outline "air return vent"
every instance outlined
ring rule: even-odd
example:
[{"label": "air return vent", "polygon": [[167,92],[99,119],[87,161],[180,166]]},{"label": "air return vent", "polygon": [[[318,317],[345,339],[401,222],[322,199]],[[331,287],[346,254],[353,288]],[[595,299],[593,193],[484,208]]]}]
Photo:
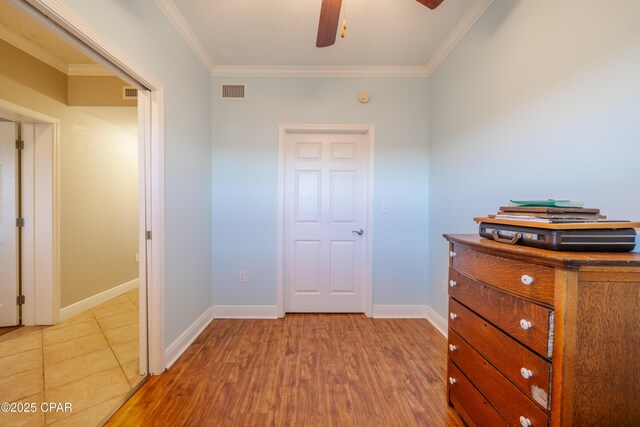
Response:
[{"label": "air return vent", "polygon": [[243,84],[221,84],[221,98],[224,100],[242,100],[246,99],[246,86]]},{"label": "air return vent", "polygon": [[123,99],[126,100],[132,100],[130,99],[136,100],[137,98],[137,89],[134,87],[123,86]]}]

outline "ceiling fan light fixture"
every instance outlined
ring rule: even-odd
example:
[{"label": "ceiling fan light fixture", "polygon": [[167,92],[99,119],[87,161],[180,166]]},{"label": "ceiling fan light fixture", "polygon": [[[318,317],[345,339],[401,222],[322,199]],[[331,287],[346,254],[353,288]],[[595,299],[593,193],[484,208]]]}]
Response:
[{"label": "ceiling fan light fixture", "polygon": [[433,10],[434,9],[438,7],[443,1],[444,0],[416,0],[420,3],[429,8]]},{"label": "ceiling fan light fixture", "polygon": [[330,46],[334,44],[336,39],[339,22],[340,12],[342,4],[342,0],[322,0],[317,37],[316,46],[320,48]]},{"label": "ceiling fan light fixture", "polygon": [[[330,46],[334,44],[336,39],[341,9],[343,4],[343,0],[322,0],[319,21],[316,44],[316,47],[320,48]],[[444,0],[416,0],[421,4],[431,9],[437,8]],[[346,6],[345,6],[343,23],[340,32],[340,37],[343,38],[345,37],[347,25],[346,20]]]}]

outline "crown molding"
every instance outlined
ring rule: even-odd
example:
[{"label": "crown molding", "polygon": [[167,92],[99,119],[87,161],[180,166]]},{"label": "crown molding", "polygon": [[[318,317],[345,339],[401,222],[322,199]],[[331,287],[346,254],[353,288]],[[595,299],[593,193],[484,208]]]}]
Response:
[{"label": "crown molding", "polygon": [[8,43],[25,52],[31,56],[67,75],[67,63],[58,57],[50,53],[45,49],[32,42],[28,39],[13,31],[0,25],[0,38]]},{"label": "crown molding", "polygon": [[105,67],[99,64],[69,64],[68,67],[67,74],[70,76],[112,76],[115,74],[109,70]]},{"label": "crown molding", "polygon": [[433,74],[438,67],[455,48],[467,33],[475,24],[478,20],[492,4],[495,0],[476,0],[462,18],[456,25],[433,55],[432,55],[425,67],[428,75]]},{"label": "crown molding", "polygon": [[300,67],[286,66],[214,66],[212,76],[217,77],[231,77],[235,76],[252,77],[428,77],[427,69],[423,66],[304,66]]},{"label": "crown molding", "polygon": [[174,27],[211,76],[212,75],[214,66],[213,61],[200,41],[184,18],[175,5],[172,0],[154,0],[156,4]]}]

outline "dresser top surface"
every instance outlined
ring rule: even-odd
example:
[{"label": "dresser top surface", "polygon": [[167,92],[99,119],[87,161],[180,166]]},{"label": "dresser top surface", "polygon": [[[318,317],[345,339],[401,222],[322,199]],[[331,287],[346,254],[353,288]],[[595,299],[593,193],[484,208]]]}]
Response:
[{"label": "dresser top surface", "polygon": [[519,259],[525,259],[533,262],[561,267],[604,266],[617,266],[640,267],[640,253],[634,252],[620,252],[616,253],[608,252],[571,252],[555,251],[518,245],[510,245],[483,238],[475,234],[443,234],[447,241],[461,243],[467,245],[483,252]]}]

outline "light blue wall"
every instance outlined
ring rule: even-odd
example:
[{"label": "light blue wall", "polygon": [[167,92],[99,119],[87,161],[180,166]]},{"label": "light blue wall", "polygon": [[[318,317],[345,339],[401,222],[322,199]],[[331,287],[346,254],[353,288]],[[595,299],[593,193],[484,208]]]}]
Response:
[{"label": "light blue wall", "polygon": [[430,245],[429,304],[443,316],[446,312],[447,247],[441,233],[478,232],[472,217],[492,213],[511,198],[570,198],[584,200],[588,206],[599,207],[611,218],[640,219],[640,213],[640,76],[640,1],[620,0],[606,3],[580,0],[564,1],[497,0],[430,79],[430,160]]},{"label": "light blue wall", "polygon": [[[215,305],[277,305],[277,258],[278,140],[279,124],[301,123],[348,124],[358,123],[375,125],[374,228],[374,304],[426,304],[428,199],[427,152],[427,78],[214,78],[212,82],[213,180],[213,300]],[[220,101],[219,83],[247,83],[248,100],[244,101]],[[363,106],[357,100],[357,93],[364,88],[371,93],[371,102]],[[389,202],[390,214],[380,214],[380,207],[383,201]],[[237,279],[241,270],[247,271],[247,283],[241,285]]]},{"label": "light blue wall", "polygon": [[165,167],[166,265],[166,321],[165,344],[169,345],[199,317],[211,304],[211,175],[210,76],[154,3],[148,0],[103,0],[97,1],[75,0],[62,0],[66,5],[164,85],[165,105]]}]

